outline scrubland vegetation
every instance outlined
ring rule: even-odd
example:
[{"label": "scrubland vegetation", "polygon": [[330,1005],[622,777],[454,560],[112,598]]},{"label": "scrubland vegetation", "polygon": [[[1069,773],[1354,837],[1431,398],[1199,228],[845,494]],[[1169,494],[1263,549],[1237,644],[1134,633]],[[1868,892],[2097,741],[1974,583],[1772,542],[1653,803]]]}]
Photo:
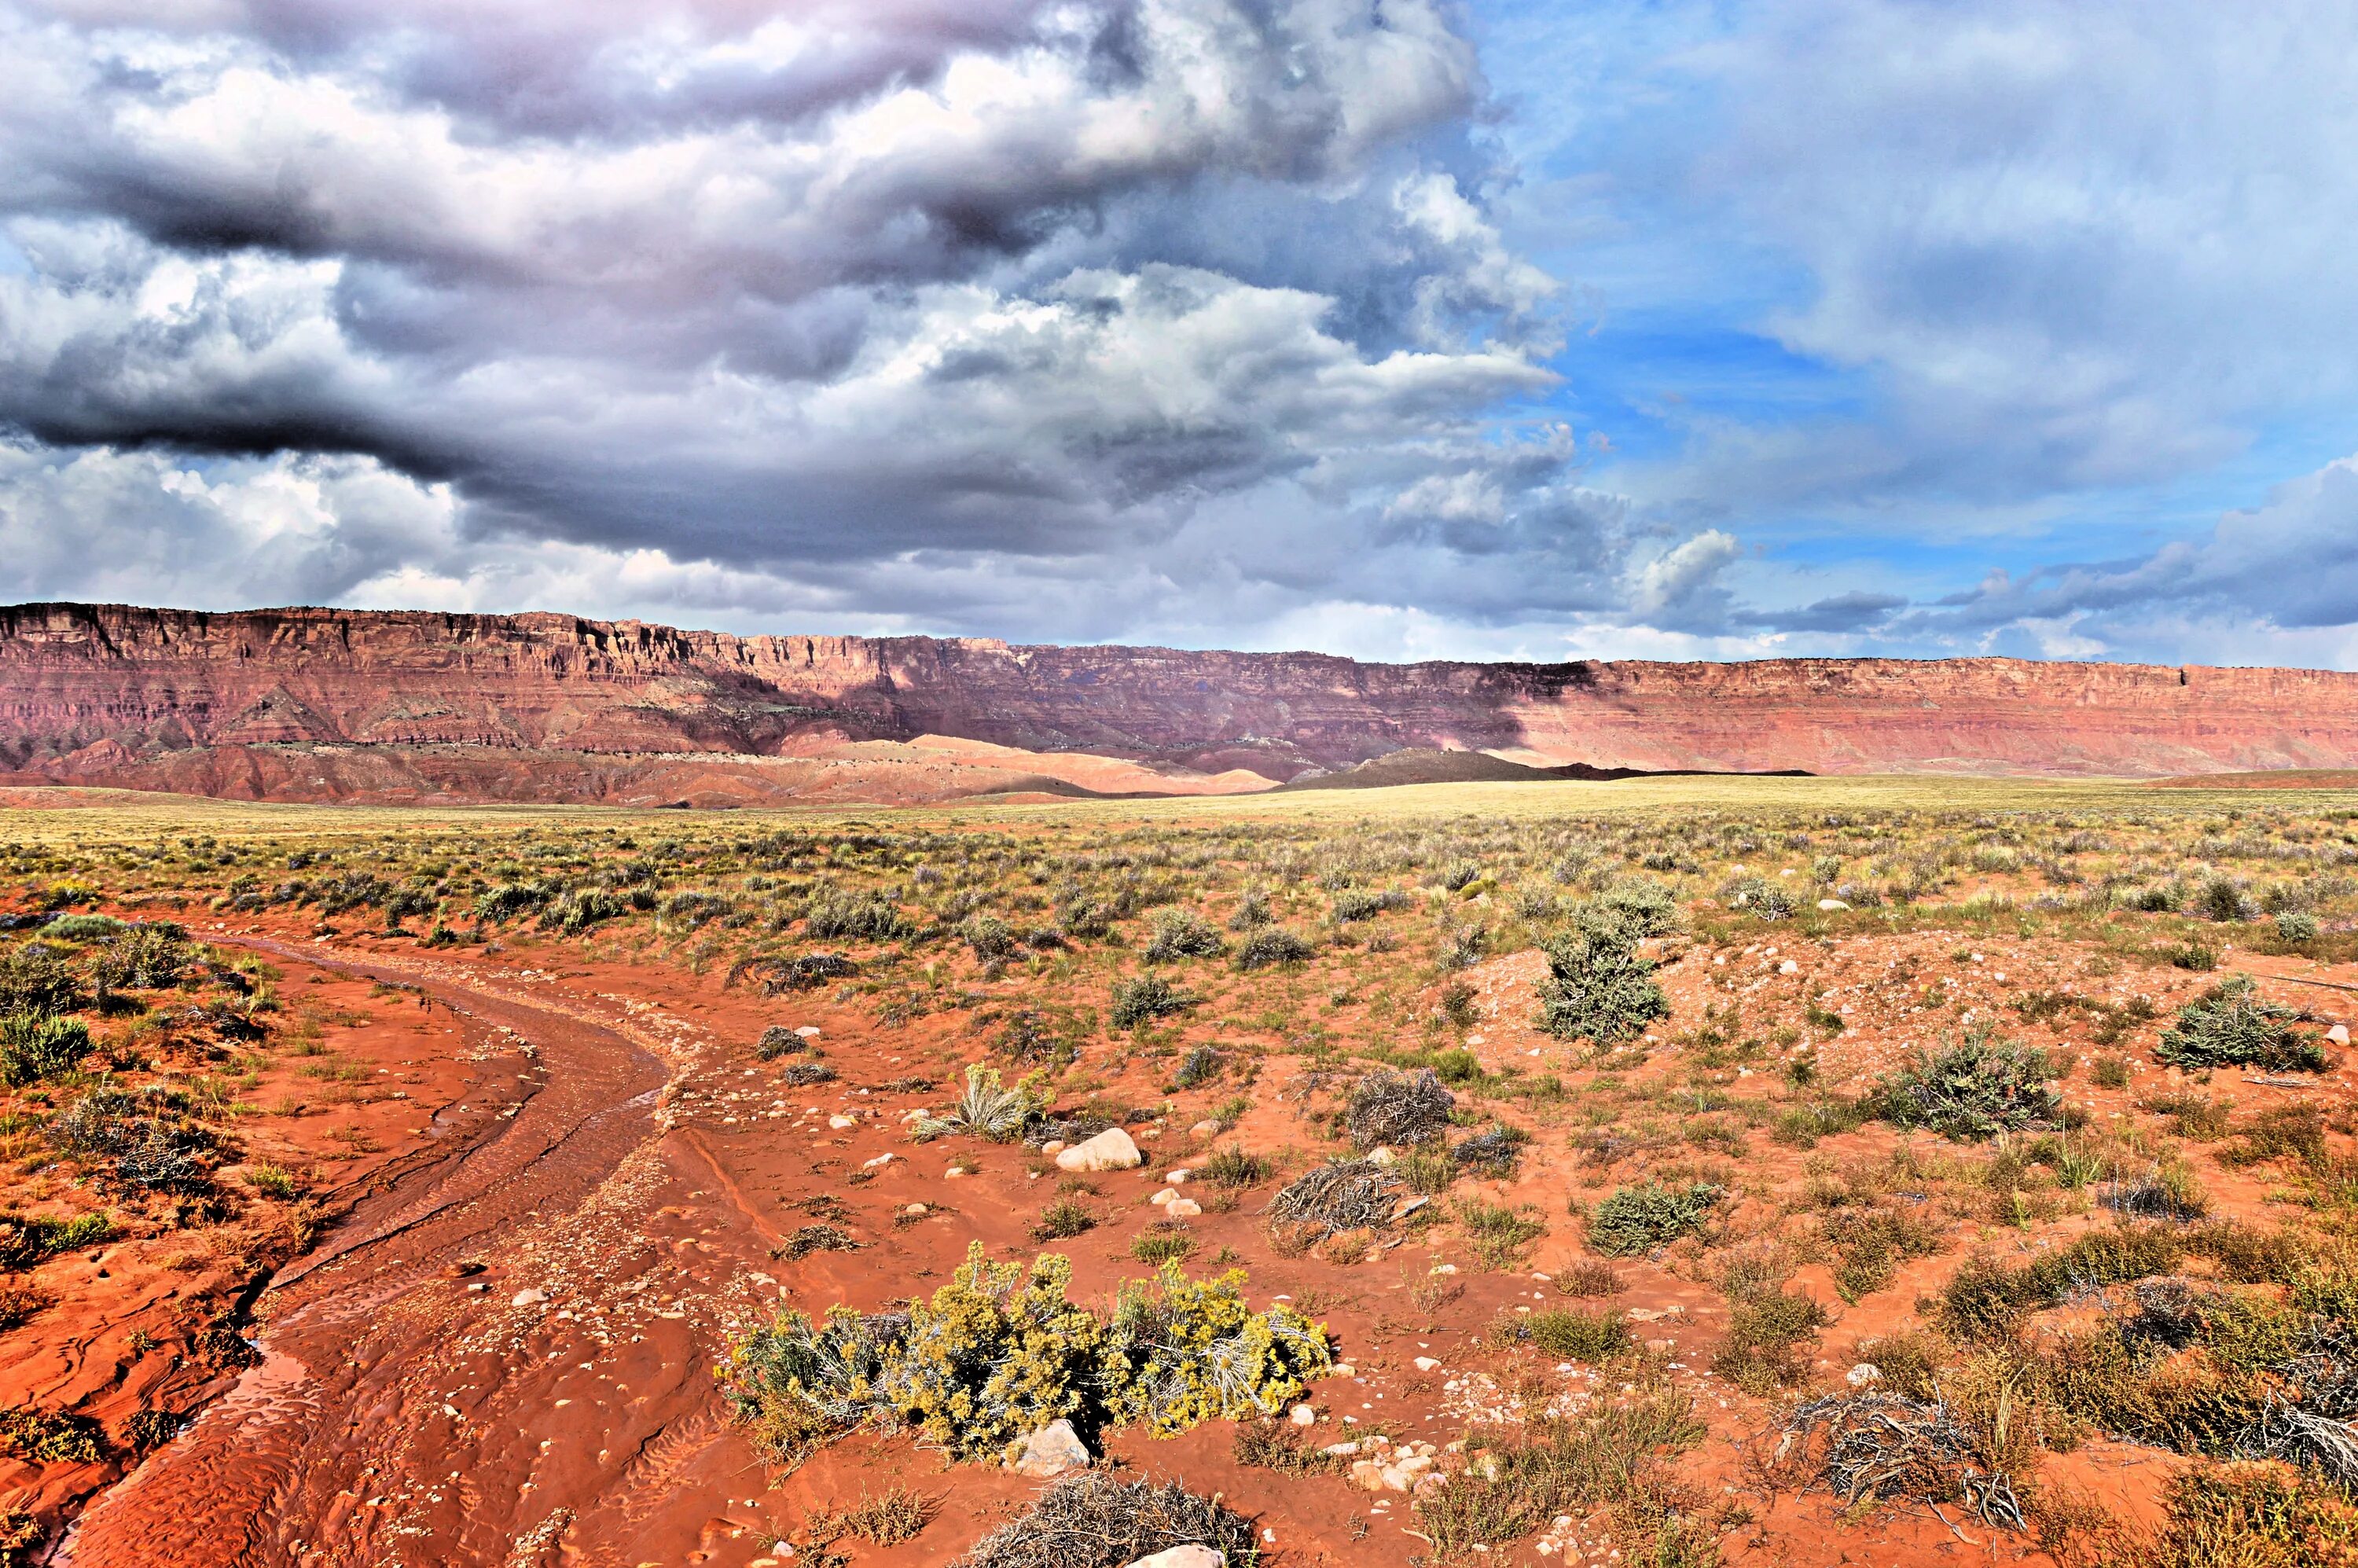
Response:
[{"label": "scrubland vegetation", "polygon": [[[973,1255],[949,1284],[875,1303],[803,1301],[736,1337],[719,1376],[733,1411],[782,1468],[854,1431],[897,1433],[955,1461],[998,1463],[1046,1422],[1163,1434],[1236,1422],[1238,1462],[1335,1489],[1362,1485],[1375,1420],[1294,1433],[1291,1407],[1323,1404],[1337,1361],[1401,1363],[1415,1348],[1338,1340],[1313,1308],[1258,1294],[1254,1269],[1304,1256],[1368,1273],[1417,1262],[1398,1322],[1448,1322],[1471,1278],[1516,1277],[1445,1350],[1458,1429],[1397,1492],[1433,1559],[1522,1549],[1671,1568],[1753,1551],[1821,1508],[1788,1562],[1875,1518],[1931,1517],[2006,1553],[2126,1565],[2358,1561],[2358,1155],[2342,1018],[2358,976],[2358,807],[2314,799],[2188,797],[1947,810],[1931,790],[1917,805],[1727,805],[1576,813],[1237,808],[803,818],[695,814],[341,825],[0,846],[13,903],[0,946],[2,1333],[38,1316],[44,1260],[111,1235],[200,1228],[262,1205],[300,1245],[302,1182],[242,1152],[257,1059],[303,1049],[267,967],[187,935],[197,925],[335,934],[471,956],[549,952],[666,968],[743,996],[855,1007],[880,1040],[930,1029],[957,1070],[911,1088],[915,1141],[1034,1161],[1115,1129],[1174,1133],[1151,1163],[1188,1167],[1187,1210],[1125,1237],[1086,1183],[1038,1182],[1031,1263]],[[1109,1567],[1184,1539],[1250,1553],[1251,1529],[1208,1501],[1088,1476],[1060,1486],[968,1561]],[[28,1463],[67,1462],[119,1439],[59,1411],[0,1411],[0,1446]],[[2122,1519],[2092,1498],[2069,1461],[2098,1452],[2156,1458],[2157,1517]],[[831,1040],[827,1063],[776,1029],[743,1042],[743,1061],[797,1087],[827,1084],[863,1046]],[[1062,1247],[1085,1242],[1138,1260],[1116,1300],[1076,1300]],[[1108,1551],[1058,1558],[1023,1544],[1083,1512]],[[1249,1216],[1252,1239],[1189,1271],[1213,1218]],[[912,1498],[874,1528],[927,1527]]]}]

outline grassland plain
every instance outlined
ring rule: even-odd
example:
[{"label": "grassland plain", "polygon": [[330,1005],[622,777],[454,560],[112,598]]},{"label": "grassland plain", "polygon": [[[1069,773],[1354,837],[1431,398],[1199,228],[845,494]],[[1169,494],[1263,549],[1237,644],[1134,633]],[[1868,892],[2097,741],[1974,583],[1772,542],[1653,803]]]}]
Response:
[{"label": "grassland plain", "polygon": [[[1931,779],[1693,779],[895,810],[722,812],[299,807],[27,789],[1,821],[0,1433],[12,1560],[30,1561],[92,1497],[73,1561],[273,1562],[1121,1564],[1184,1540],[1284,1562],[1932,1563],[2358,1563],[2358,1164],[2343,1022],[2358,1003],[2358,795]],[[1049,1462],[1027,1438],[1059,1419],[1099,1467],[1041,1489]]]}]

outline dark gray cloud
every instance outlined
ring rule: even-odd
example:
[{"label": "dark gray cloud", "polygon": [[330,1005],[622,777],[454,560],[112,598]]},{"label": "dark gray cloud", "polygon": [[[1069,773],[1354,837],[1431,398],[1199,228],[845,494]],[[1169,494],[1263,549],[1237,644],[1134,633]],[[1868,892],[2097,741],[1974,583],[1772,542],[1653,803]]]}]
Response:
[{"label": "dark gray cloud", "polygon": [[[1614,501],[1579,488],[1578,445],[1554,425],[1499,426],[1499,410],[1550,393],[1553,283],[1507,248],[1488,211],[1494,170],[1469,134],[1484,86],[1447,0],[824,0],[784,9],[728,0],[556,5],[437,0],[205,0],[156,8],[96,0],[0,0],[0,427],[16,433],[0,476],[1,594],[91,593],[207,602],[298,598],[620,609],[1108,636],[1172,621],[1174,596],[1219,593],[1228,633],[1325,602],[1398,605],[1495,625],[1614,600],[1642,536]],[[146,576],[31,546],[34,533],[78,525],[136,548],[171,536]]]}]

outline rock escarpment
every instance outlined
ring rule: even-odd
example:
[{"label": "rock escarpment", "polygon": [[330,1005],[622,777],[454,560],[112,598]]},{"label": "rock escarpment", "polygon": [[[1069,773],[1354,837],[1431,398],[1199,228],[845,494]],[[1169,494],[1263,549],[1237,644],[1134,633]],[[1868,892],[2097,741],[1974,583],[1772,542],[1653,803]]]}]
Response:
[{"label": "rock escarpment", "polygon": [[490,616],[298,609],[222,613],[47,603],[0,609],[0,768],[17,778],[268,798],[364,799],[936,798],[990,789],[1234,789],[1354,764],[1407,748],[1486,752],[1530,764],[1695,770],[2158,775],[2358,765],[2358,675],[2315,671],[1966,660],[1809,659],[1722,665],[1629,662],[1375,665],[1320,654],[1013,645],[979,639],[738,636],[548,614]]}]

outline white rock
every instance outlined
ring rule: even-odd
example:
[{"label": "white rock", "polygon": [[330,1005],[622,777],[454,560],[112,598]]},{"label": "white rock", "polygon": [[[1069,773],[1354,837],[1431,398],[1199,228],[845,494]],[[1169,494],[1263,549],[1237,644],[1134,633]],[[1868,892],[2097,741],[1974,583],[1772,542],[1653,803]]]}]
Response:
[{"label": "white rock", "polygon": [[1020,1475],[1035,1478],[1050,1478],[1071,1469],[1087,1467],[1092,1457],[1076,1435],[1069,1421],[1060,1419],[1028,1435],[1010,1467]]},{"label": "white rock", "polygon": [[2329,1042],[2338,1045],[2346,1045],[2350,1044],[2350,1031],[2346,1025],[2337,1023],[2327,1032],[2326,1038]]},{"label": "white rock", "polygon": [[1201,1205],[1194,1200],[1183,1198],[1176,1198],[1165,1206],[1166,1215],[1174,1218],[1184,1218],[1199,1217],[1203,1212]]},{"label": "white rock", "polygon": [[1183,1184],[1191,1178],[1192,1173],[1188,1168],[1179,1167],[1167,1172],[1163,1179],[1174,1185]]},{"label": "white rock", "polygon": [[830,1116],[828,1122],[829,1129],[840,1130],[854,1128],[859,1125],[857,1118],[846,1115],[838,1114]]},{"label": "white rock", "polygon": [[1308,1403],[1298,1403],[1290,1408],[1289,1419],[1293,1425],[1303,1427],[1314,1425],[1316,1420],[1315,1409]]},{"label": "white rock", "polygon": [[928,1206],[921,1202],[909,1204],[903,1210],[904,1214],[914,1217],[922,1217],[930,1212]]},{"label": "white rock", "polygon": [[1120,1128],[1112,1128],[1079,1143],[1065,1149],[1055,1156],[1059,1169],[1076,1172],[1095,1172],[1134,1168],[1142,1163],[1142,1156],[1129,1134]]},{"label": "white rock", "polygon": [[1227,1568],[1226,1554],[1212,1547],[1198,1543],[1189,1543],[1172,1547],[1134,1561],[1126,1568]]},{"label": "white rock", "polygon": [[817,1026],[806,1024],[795,1028],[794,1032],[797,1036],[806,1039],[811,1039],[820,1037],[821,1030]]},{"label": "white rock", "polygon": [[1439,1359],[1429,1357],[1417,1357],[1412,1364],[1421,1371],[1432,1371],[1443,1365]]},{"label": "white rock", "polygon": [[1051,1140],[1042,1145],[1042,1154],[1053,1156],[1060,1153],[1068,1146],[1062,1141]]},{"label": "white rock", "polygon": [[1834,912],[1846,911],[1851,907],[1846,902],[1837,898],[1829,897],[1819,900],[1816,907],[1823,912]]},{"label": "white rock", "polygon": [[863,1162],[866,1169],[877,1169],[891,1163],[896,1156],[888,1152]]},{"label": "white rock", "polygon": [[1797,973],[1800,967],[1797,961],[1790,958],[1782,961],[1779,966],[1779,973],[1783,974],[1790,974]]},{"label": "white rock", "polygon": [[528,1288],[516,1292],[511,1299],[511,1306],[521,1307],[544,1304],[549,1300],[547,1293],[536,1288]]},{"label": "white rock", "polygon": [[1174,1189],[1166,1187],[1155,1194],[1150,1201],[1154,1206],[1164,1206],[1177,1199],[1179,1194]]},{"label": "white rock", "polygon": [[1200,1138],[1208,1138],[1217,1136],[1224,1129],[1224,1124],[1216,1119],[1206,1119],[1193,1125],[1190,1130],[1192,1135]]},{"label": "white rock", "polygon": [[1880,1382],[1882,1379],[1880,1368],[1874,1364],[1862,1362],[1851,1368],[1845,1376],[1846,1382],[1854,1389],[1863,1389]]},{"label": "white rock", "polygon": [[1368,1162],[1382,1166],[1388,1166],[1396,1162],[1397,1157],[1394,1152],[1386,1146],[1379,1145],[1369,1151],[1366,1157]]},{"label": "white rock", "polygon": [[1336,1457],[1354,1457],[1359,1451],[1360,1444],[1354,1441],[1347,1441],[1325,1446],[1319,1451],[1324,1455]]}]

